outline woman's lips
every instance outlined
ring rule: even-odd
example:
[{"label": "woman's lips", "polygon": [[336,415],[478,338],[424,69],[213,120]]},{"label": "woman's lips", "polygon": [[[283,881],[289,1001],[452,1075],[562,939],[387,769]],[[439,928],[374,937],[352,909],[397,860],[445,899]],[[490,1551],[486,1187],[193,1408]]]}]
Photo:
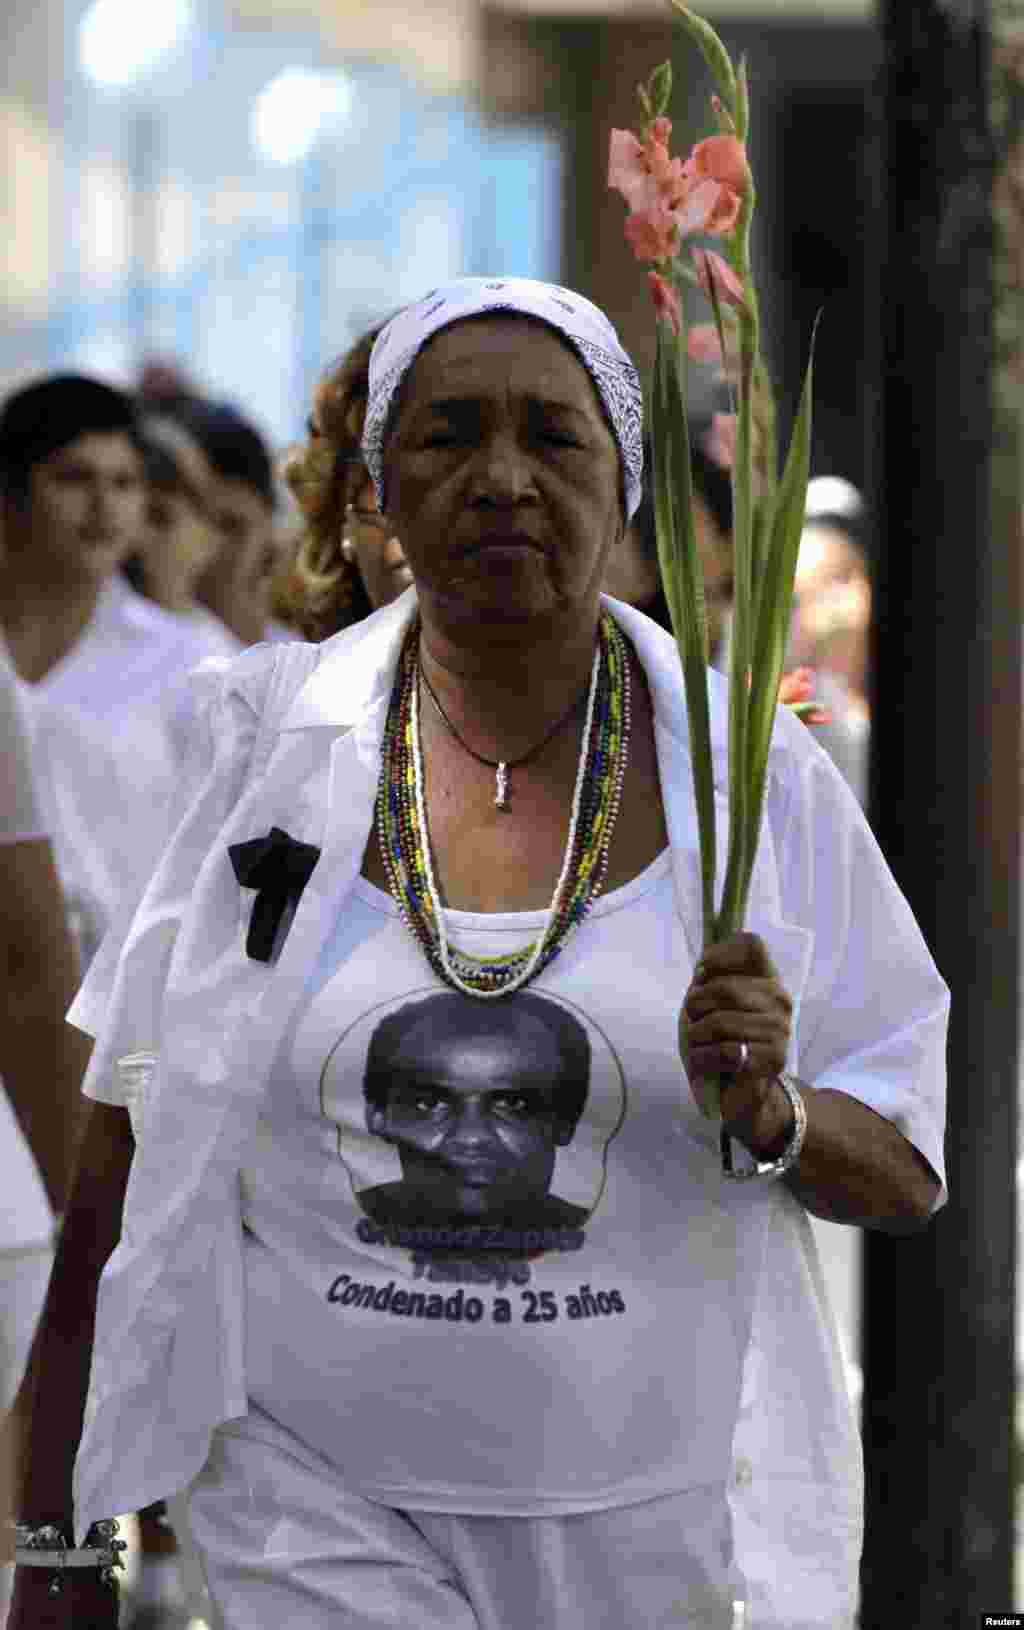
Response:
[{"label": "woman's lips", "polygon": [[466,553],[470,556],[502,556],[508,558],[521,555],[526,552],[537,553],[543,552],[539,543],[528,535],[519,533],[489,535],[478,540],[467,549]]}]

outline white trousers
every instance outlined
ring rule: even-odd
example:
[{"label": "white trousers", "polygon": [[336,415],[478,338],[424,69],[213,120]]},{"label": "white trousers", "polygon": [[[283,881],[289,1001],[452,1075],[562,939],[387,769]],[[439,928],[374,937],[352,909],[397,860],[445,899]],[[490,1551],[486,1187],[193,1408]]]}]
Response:
[{"label": "white trousers", "polygon": [[564,1517],[522,1518],[401,1512],[348,1492],[335,1468],[256,1409],[217,1432],[207,1464],[188,1492],[189,1524],[224,1630],[300,1625],[306,1630],[476,1630],[731,1630],[734,1623],[730,1525],[723,1501],[700,1491],[661,1498],[625,1508]]}]

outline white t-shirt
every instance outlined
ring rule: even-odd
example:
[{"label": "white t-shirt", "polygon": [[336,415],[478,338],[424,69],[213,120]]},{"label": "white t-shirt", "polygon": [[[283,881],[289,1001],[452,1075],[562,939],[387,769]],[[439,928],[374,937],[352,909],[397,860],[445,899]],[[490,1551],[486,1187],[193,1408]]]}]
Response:
[{"label": "white t-shirt", "polygon": [[[29,735],[15,674],[4,644],[0,640],[0,845],[46,838],[48,831],[34,776]],[[4,1176],[0,1189],[0,1252],[22,1250],[48,1241],[54,1224],[42,1180],[5,1090],[0,1081],[0,1167]]]},{"label": "white t-shirt", "polygon": [[32,760],[29,723],[17,678],[4,642],[0,639],[0,842],[17,842],[48,836],[48,827],[40,802]]},{"label": "white t-shirt", "polygon": [[81,708],[56,704],[32,690],[27,698],[40,796],[46,814],[71,925],[84,974],[105,933],[127,902],[137,899],[169,838],[180,761],[154,707],[125,712],[115,727]]},{"label": "white t-shirt", "polygon": [[90,621],[70,651],[30,690],[49,704],[75,707],[96,718],[129,722],[136,735],[152,731],[162,736],[179,762],[185,757],[191,721],[191,701],[187,674],[210,656],[236,655],[241,646],[218,633],[214,639],[206,622],[166,610],[133,590],[118,573],[104,585]]},{"label": "white t-shirt", "polygon": [[194,638],[197,651],[197,662],[211,657],[232,658],[238,655],[244,648],[243,642],[215,615],[204,606],[197,604],[188,611],[178,614],[185,628]]},{"label": "white t-shirt", "polygon": [[171,810],[192,721],[192,700],[187,675],[206,659],[232,660],[242,644],[203,607],[190,614],[172,613],[139,595],[118,574],[103,587],[93,617],[75,645],[39,683],[18,686],[31,727],[39,787],[84,972],[123,902],[137,898],[169,836]]},{"label": "white t-shirt", "polygon": [[[573,949],[519,995],[490,1003],[452,993],[434,977],[389,897],[361,879],[312,979],[309,996],[278,1054],[268,1107],[242,1177],[247,1244],[246,1372],[253,1401],[337,1464],[362,1495],[402,1508],[537,1516],[636,1503],[672,1491],[706,1489],[709,1503],[726,1504],[746,1345],[761,1277],[765,1228],[749,1223],[773,1203],[764,1185],[723,1185],[715,1157],[716,1133],[695,1107],[678,1060],[675,1017],[692,972],[665,853],[631,883],[598,900]],[[529,943],[544,922],[542,912],[488,917],[448,912],[456,944],[484,956]],[[803,1308],[796,1336],[835,1362],[824,1302]],[[853,1421],[844,1451],[857,1458]]]}]

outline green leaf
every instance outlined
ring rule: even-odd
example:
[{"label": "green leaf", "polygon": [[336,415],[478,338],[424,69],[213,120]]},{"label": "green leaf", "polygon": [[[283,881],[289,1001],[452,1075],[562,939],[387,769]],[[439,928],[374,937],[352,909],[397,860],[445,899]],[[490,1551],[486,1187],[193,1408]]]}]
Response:
[{"label": "green leaf", "polygon": [[750,106],[749,85],[745,54],[741,59],[736,73],[737,95],[736,121],[738,138],[746,143],[749,138]]},{"label": "green leaf", "polygon": [[736,456],[733,474],[733,524],[734,590],[729,691],[729,848],[721,903],[716,924],[716,940],[731,935],[742,927],[742,880],[747,866],[749,782],[747,772],[750,698],[748,680],[753,650],[753,631],[751,625],[753,528],[752,479],[752,408],[750,382],[753,360],[749,318],[743,318],[742,376],[738,407]]},{"label": "green leaf", "polygon": [[751,625],[755,630],[760,624],[760,610],[769,558],[775,509],[774,494],[764,492],[754,500],[751,605]]},{"label": "green leaf", "polygon": [[748,743],[748,774],[751,796],[748,808],[749,835],[741,897],[745,905],[760,828],[767,765],[788,638],[794,579],[803,528],[811,449],[814,351],[821,312],[815,320],[799,409],[777,497],[771,544],[760,600],[753,661],[754,676],[750,699],[750,731]]},{"label": "green leaf", "polygon": [[673,341],[664,323],[659,322],[651,414],[653,447],[655,451],[653,478],[657,544],[660,568],[682,667],[689,725],[689,744],[701,855],[703,942],[707,944],[714,918],[714,888],[716,857],[715,813],[707,671],[708,652],[702,569],[693,520],[693,500],[682,342]]}]

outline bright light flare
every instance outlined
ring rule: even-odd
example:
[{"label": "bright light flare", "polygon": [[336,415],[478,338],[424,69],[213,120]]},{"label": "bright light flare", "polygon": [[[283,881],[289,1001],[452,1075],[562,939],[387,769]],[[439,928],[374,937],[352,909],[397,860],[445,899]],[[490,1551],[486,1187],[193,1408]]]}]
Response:
[{"label": "bright light flare", "polygon": [[194,14],[189,0],[114,0],[95,0],[79,25],[79,59],[83,72],[97,85],[111,87],[128,85],[151,67],[181,39],[192,25]]},{"label": "bright light flare", "polygon": [[290,67],[283,70],[270,81],[256,99],[252,116],[252,139],[258,153],[271,162],[283,165],[299,162],[307,157],[312,150],[323,126],[330,118],[345,117],[351,106],[352,90],[349,81],[339,73],[323,74],[299,67]]}]

